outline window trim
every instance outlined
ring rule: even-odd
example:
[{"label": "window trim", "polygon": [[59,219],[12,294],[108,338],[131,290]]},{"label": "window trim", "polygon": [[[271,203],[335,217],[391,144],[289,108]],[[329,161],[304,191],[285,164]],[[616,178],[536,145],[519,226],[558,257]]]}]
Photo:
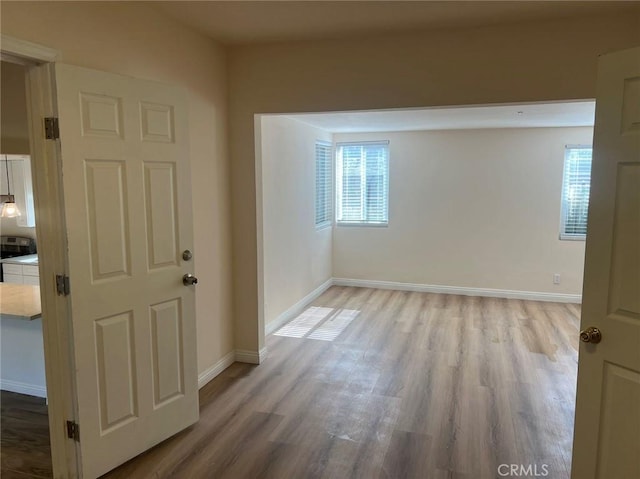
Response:
[{"label": "window trim", "polygon": [[[333,226],[334,222],[334,204],[333,206],[335,176],[334,171],[334,160],[333,162],[334,152],[333,144],[331,141],[323,140],[316,140],[314,144],[314,211],[314,219],[315,229],[319,231]],[[318,199],[317,164],[318,160],[317,149],[318,146],[329,147],[328,162],[329,164],[328,197],[329,202],[328,207],[328,219],[318,223],[317,213]]]},{"label": "window trim", "polygon": [[[593,166],[593,148],[591,144],[566,144],[564,150],[564,154],[562,174],[561,202],[560,223],[559,240],[564,241],[586,241],[586,234],[570,234],[566,233],[566,227],[567,201],[565,201],[565,189],[566,183],[565,179],[567,163],[567,154],[569,150],[576,149],[589,149],[592,151],[591,164],[591,169]],[[591,170],[590,172],[590,180],[591,178]]]},{"label": "window trim", "polygon": [[[335,186],[335,225],[338,227],[373,227],[384,228],[389,226],[390,197],[389,193],[390,187],[390,140],[368,140],[366,141],[347,141],[335,143],[335,166],[334,170]],[[338,210],[339,206],[338,189],[337,185],[338,179],[338,152],[340,147],[347,146],[374,146],[376,145],[385,146],[387,151],[385,191],[386,205],[386,221],[382,222],[356,221],[343,221],[339,220]]]}]

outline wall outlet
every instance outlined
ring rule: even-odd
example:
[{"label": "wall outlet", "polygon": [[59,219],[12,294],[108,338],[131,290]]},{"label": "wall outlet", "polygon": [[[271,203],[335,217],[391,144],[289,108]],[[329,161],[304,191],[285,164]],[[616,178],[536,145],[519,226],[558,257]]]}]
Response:
[{"label": "wall outlet", "polygon": [[554,273],[553,276],[553,284],[560,284],[561,278],[560,274],[558,273]]}]

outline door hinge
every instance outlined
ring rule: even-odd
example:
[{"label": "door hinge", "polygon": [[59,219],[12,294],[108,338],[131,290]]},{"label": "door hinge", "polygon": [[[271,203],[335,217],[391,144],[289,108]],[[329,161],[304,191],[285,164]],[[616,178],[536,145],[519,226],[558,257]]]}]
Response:
[{"label": "door hinge", "polygon": [[70,294],[70,281],[68,275],[56,275],[56,288],[58,296],[66,296]]},{"label": "door hinge", "polygon": [[79,442],[80,438],[79,437],[79,426],[76,422],[67,420],[66,422],[67,436],[69,439],[73,439],[74,441]]},{"label": "door hinge", "polygon": [[45,139],[54,140],[59,139],[59,123],[58,118],[54,117],[45,117],[44,120]]}]

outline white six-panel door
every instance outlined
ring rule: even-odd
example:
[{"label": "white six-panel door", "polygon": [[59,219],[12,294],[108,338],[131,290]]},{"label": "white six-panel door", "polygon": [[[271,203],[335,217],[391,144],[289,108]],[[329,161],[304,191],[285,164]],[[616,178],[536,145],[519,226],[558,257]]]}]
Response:
[{"label": "white six-panel door", "polygon": [[640,479],[640,47],[600,57],[599,63],[590,206],[589,211],[581,326],[584,332],[590,327],[599,328],[602,336],[601,342],[580,342],[578,384],[572,474],[572,479]]},{"label": "white six-panel door", "polygon": [[85,478],[97,477],[197,421],[198,410],[194,286],[183,286],[182,275],[193,272],[193,261],[183,261],[182,252],[193,247],[186,99],[183,92],[171,86],[60,64],[56,64],[56,74],[65,210],[68,239],[73,341],[75,353],[75,375],[80,436],[81,470]]}]

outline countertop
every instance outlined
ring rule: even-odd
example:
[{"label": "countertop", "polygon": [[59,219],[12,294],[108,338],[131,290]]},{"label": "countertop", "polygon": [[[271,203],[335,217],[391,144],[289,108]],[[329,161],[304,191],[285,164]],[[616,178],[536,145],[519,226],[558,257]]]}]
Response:
[{"label": "countertop", "polygon": [[0,263],[14,264],[25,265],[31,265],[38,266],[38,254],[30,254],[32,255],[15,256],[17,257],[7,258],[0,260]]},{"label": "countertop", "polygon": [[40,287],[32,285],[4,283],[0,283],[0,318],[5,319],[17,319],[30,321],[41,317]]}]

